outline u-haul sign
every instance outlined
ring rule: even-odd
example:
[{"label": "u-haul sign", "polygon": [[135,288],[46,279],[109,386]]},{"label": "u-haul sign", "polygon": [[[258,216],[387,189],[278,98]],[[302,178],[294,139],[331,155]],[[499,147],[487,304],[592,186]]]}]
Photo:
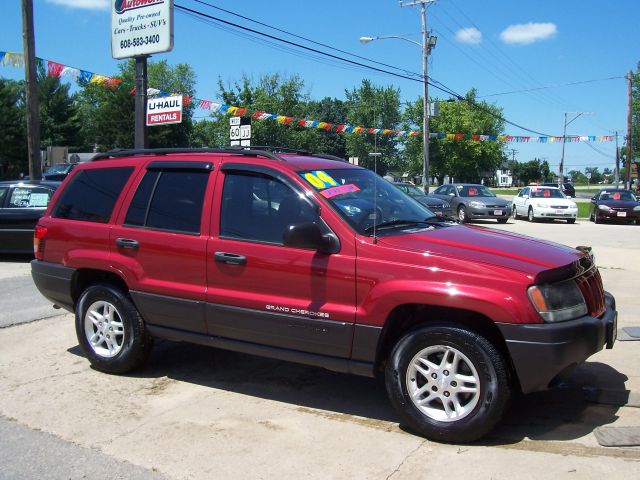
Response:
[{"label": "u-haul sign", "polygon": [[149,126],[181,123],[182,119],[182,96],[172,96],[170,97],[152,98],[148,99],[147,104],[146,125]]}]

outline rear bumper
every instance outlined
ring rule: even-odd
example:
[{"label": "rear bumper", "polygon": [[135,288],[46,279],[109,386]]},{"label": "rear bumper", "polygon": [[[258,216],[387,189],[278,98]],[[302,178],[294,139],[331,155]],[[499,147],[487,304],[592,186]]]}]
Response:
[{"label": "rear bumper", "polygon": [[74,304],[71,292],[71,287],[73,276],[75,270],[58,264],[33,260],[31,263],[31,271],[34,282],[41,294],[55,304],[70,311],[74,312]]},{"label": "rear bumper", "polygon": [[617,316],[614,297],[605,291],[606,310],[601,318],[586,316],[575,320],[553,324],[497,324],[505,339],[523,394],[547,389],[592,355],[605,347],[612,348],[616,338]]}]

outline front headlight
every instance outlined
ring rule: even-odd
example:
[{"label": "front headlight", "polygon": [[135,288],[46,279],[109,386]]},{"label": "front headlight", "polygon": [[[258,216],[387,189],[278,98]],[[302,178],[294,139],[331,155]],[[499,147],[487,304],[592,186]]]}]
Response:
[{"label": "front headlight", "polygon": [[609,211],[612,209],[609,206],[605,205],[598,205],[598,209],[604,211]]},{"label": "front headlight", "polygon": [[577,318],[587,314],[587,307],[584,298],[575,281],[570,280],[553,284],[539,285],[534,285],[528,289],[529,298],[533,305],[545,322],[560,322]]},{"label": "front headlight", "polygon": [[484,208],[487,206],[483,203],[478,201],[471,201],[470,203],[469,201],[469,206],[473,207],[474,208]]},{"label": "front headlight", "polygon": [[640,206],[637,206],[632,209],[635,211],[640,211]]},{"label": "front headlight", "polygon": [[540,208],[544,208],[548,206],[547,205],[546,203],[537,203],[536,206]]},{"label": "front headlight", "polygon": [[573,202],[571,202],[569,206],[569,208],[577,208],[577,204]]}]

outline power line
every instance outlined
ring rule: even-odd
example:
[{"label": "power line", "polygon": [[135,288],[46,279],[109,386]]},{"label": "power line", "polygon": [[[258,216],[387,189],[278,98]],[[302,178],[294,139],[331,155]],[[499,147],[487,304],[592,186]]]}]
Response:
[{"label": "power line", "polygon": [[[241,25],[177,4],[175,4],[176,9],[196,15],[239,29],[276,41],[336,60],[361,67],[367,69],[404,79],[422,83],[423,80],[376,67],[342,57],[310,47]],[[551,135],[530,129],[509,120],[485,107],[462,96],[440,82],[436,81],[431,77],[426,82],[434,88],[455,97],[457,100],[464,101],[490,115],[511,125],[526,131],[540,135],[547,136]]]},{"label": "power line", "polygon": [[484,98],[519,93],[525,93],[534,91],[539,90],[555,88],[591,83],[611,80],[618,79],[624,79],[624,76],[614,76],[600,79],[596,79],[581,81],[572,82],[561,84],[552,85],[537,87],[536,88],[519,90],[498,93],[483,95],[477,98]]}]

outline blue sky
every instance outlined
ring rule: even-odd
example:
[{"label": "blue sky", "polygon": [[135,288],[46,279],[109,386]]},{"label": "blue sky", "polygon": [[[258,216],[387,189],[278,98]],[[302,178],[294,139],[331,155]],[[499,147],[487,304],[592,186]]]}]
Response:
[{"label": "blue sky", "polygon": [[[506,118],[529,129],[551,135],[562,135],[564,112],[581,111],[594,113],[575,120],[566,131],[572,135],[606,135],[626,130],[627,86],[623,76],[640,61],[637,37],[640,3],[636,0],[605,2],[590,0],[483,0],[438,0],[428,7],[428,22],[439,41],[430,59],[429,76],[461,94],[476,87],[479,96],[501,107]],[[404,101],[415,100],[423,91],[419,83],[385,75],[273,46],[197,20],[177,10],[175,14],[175,44],[173,52],[156,55],[152,60],[166,59],[170,64],[189,63],[197,74],[197,98],[216,100],[217,80],[232,81],[244,74],[257,78],[266,73],[300,74],[312,98],[333,97],[344,98],[344,91],[358,86],[365,77],[380,85],[400,87]],[[420,17],[418,7],[400,7],[396,0],[362,0],[313,2],[288,0],[205,0],[214,5],[340,49],[413,72],[421,72],[420,48],[399,40],[381,40],[362,46],[357,39],[362,36],[401,35],[420,41]],[[100,74],[116,75],[118,62],[110,56],[110,11],[112,0],[34,0],[36,56]],[[567,170],[596,166],[614,168],[614,143],[567,143],[565,154]],[[0,7],[0,50],[22,52],[20,0],[4,0]],[[557,171],[562,144],[509,143],[520,162],[543,157]],[[280,36],[280,34],[217,11],[194,0],[175,0],[175,4],[195,9]],[[21,69],[0,66],[0,76],[19,79],[24,75]],[[538,136],[509,125],[506,134]],[[444,98],[449,96],[432,88],[429,95]],[[499,95],[494,94],[533,89],[537,90]],[[286,115],[290,112],[270,112]]]}]

